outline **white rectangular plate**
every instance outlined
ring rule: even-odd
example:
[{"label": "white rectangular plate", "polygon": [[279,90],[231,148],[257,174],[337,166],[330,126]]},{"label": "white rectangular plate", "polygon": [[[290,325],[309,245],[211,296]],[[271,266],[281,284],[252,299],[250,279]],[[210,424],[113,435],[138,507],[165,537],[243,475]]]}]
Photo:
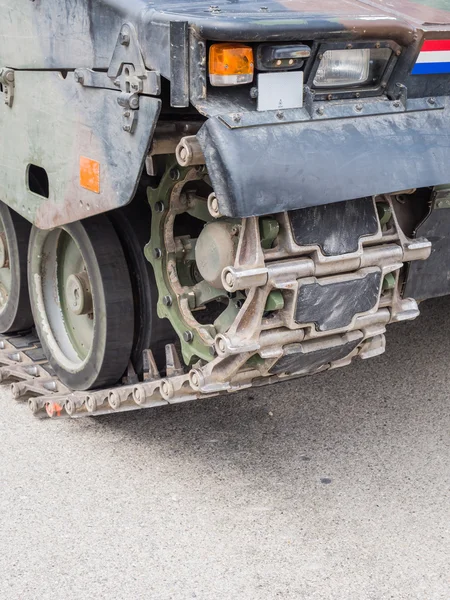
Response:
[{"label": "white rectangular plate", "polygon": [[280,110],[292,108],[303,108],[303,79],[304,75],[302,71],[289,71],[291,72],[267,73],[262,73],[258,74],[258,86],[257,111],[276,110]]}]

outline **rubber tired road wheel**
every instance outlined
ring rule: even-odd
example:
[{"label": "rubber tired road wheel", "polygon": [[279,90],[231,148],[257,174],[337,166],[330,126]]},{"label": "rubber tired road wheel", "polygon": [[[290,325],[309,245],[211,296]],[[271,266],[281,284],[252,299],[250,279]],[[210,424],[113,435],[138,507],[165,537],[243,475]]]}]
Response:
[{"label": "rubber tired road wheel", "polygon": [[132,291],[129,273],[121,245],[112,225],[106,216],[101,215],[48,231],[44,231],[33,227],[30,238],[28,279],[33,312],[37,331],[47,358],[62,382],[72,389],[85,390],[109,385],[117,382],[125,370],[129,361],[133,342],[134,316]]},{"label": "rubber tired road wheel", "polygon": [[27,253],[31,224],[0,201],[0,333],[10,333],[28,329],[32,327],[33,321],[28,291],[27,272]]},{"label": "rubber tired road wheel", "polygon": [[158,317],[156,308],[158,297],[158,291],[152,266],[145,258],[143,250],[149,239],[151,223],[151,212],[146,196],[141,203],[134,201],[130,204],[118,210],[112,211],[108,215],[121,242],[131,276],[133,290],[135,322],[135,331],[132,358],[133,366],[138,374],[142,376],[143,368],[143,351],[151,348],[157,365],[161,370],[165,368],[165,344],[176,342],[177,337],[169,321]]}]

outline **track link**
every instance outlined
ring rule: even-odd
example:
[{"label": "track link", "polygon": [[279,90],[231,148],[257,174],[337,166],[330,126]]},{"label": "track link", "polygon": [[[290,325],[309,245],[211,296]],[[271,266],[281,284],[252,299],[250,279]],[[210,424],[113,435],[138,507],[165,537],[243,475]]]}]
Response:
[{"label": "track link", "polygon": [[14,400],[28,400],[28,405],[33,414],[38,417],[60,418],[69,417],[76,418],[139,410],[218,395],[195,392],[190,385],[189,374],[184,372],[174,345],[169,343],[166,347],[166,377],[162,378],[158,371],[151,351],[146,351],[147,369],[144,376],[144,381],[87,392],[72,391],[59,381],[45,357],[40,342],[33,332],[9,337],[0,335],[0,382],[5,382],[12,379],[11,390]]}]

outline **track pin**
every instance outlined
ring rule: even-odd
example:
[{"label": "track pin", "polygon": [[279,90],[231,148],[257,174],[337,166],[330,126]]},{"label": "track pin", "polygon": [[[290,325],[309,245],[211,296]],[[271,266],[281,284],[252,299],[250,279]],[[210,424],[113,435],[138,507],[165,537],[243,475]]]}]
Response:
[{"label": "track pin", "polygon": [[96,393],[87,394],[84,399],[84,404],[88,413],[94,414],[105,402],[107,398],[106,397],[105,392],[100,392]]},{"label": "track pin", "polygon": [[36,415],[37,413],[43,409],[46,403],[45,399],[37,397],[33,397],[28,400],[28,406],[33,414]]},{"label": "track pin", "polygon": [[70,395],[66,400],[64,404],[64,407],[66,412],[69,416],[73,416],[83,405],[84,403],[84,399],[76,396],[74,395]]},{"label": "track pin", "polygon": [[54,418],[62,416],[63,412],[63,406],[59,403],[55,401],[47,401],[45,405],[46,412],[47,414],[50,418]]},{"label": "track pin", "polygon": [[15,400],[18,400],[27,393],[27,388],[25,384],[20,382],[16,382],[11,384],[11,391],[12,395]]}]

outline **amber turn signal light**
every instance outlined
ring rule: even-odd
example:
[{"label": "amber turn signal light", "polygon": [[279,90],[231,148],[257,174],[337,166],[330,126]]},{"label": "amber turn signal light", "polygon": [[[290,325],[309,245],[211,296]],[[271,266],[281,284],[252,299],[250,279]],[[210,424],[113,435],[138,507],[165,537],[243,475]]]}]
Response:
[{"label": "amber turn signal light", "polygon": [[225,43],[211,44],[209,55],[209,74],[211,85],[216,86],[227,86],[251,83],[253,79],[254,68],[253,51],[251,47],[241,44]]}]

